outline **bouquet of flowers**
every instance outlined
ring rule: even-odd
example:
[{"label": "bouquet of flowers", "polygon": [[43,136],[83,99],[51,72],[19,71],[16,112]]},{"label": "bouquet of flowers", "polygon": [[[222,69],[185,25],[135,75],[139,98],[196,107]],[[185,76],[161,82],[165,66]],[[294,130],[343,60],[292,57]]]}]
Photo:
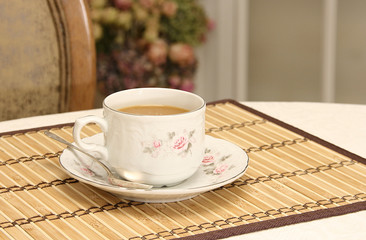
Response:
[{"label": "bouquet of flowers", "polygon": [[213,26],[213,22],[208,19],[203,9],[196,0],[90,0],[90,5],[97,51],[97,70],[98,88],[106,95],[124,89],[143,87],[167,87],[180,89],[193,92],[194,86],[193,79],[197,66],[197,61],[194,51],[195,47],[205,42],[207,33]]}]

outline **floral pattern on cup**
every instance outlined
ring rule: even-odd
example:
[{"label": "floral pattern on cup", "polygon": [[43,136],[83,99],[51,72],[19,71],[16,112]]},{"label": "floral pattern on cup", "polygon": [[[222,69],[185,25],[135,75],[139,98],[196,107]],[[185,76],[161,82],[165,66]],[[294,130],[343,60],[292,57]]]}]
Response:
[{"label": "floral pattern on cup", "polygon": [[228,155],[224,155],[222,156],[220,152],[215,152],[210,149],[206,148],[204,157],[202,161],[202,166],[206,175],[220,175],[227,171],[228,170],[232,169],[234,166],[226,162],[226,160],[230,158],[232,154]]},{"label": "floral pattern on cup", "polygon": [[169,132],[166,137],[160,138],[154,138],[150,141],[144,142],[142,143],[143,147],[143,153],[149,154],[150,156],[154,158],[158,157],[161,153],[173,153],[179,155],[177,156],[185,157],[189,154],[192,154],[191,149],[192,145],[195,141],[194,134],[195,130],[190,131],[184,130],[183,133],[179,134],[175,132]]}]

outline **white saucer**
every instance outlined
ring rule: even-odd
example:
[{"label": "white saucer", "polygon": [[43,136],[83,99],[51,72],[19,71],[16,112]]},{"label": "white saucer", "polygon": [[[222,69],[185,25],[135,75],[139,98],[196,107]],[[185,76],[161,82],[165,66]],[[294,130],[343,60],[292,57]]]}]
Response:
[{"label": "white saucer", "polygon": [[[124,199],[136,201],[160,203],[163,202],[171,202],[183,200],[191,198],[199,194],[219,187],[234,181],[243,175],[247,168],[249,159],[246,153],[238,146],[225,140],[219,139],[206,135],[206,151],[205,156],[200,167],[194,175],[180,184],[171,187],[157,188],[153,188],[148,190],[138,189],[132,189],[111,185],[107,179],[107,175],[103,169],[86,155],[77,152],[68,148],[64,150],[60,157],[60,163],[66,172],[76,179],[80,181],[109,192]],[[85,142],[102,143],[103,139],[103,134],[98,134],[84,139]]]}]

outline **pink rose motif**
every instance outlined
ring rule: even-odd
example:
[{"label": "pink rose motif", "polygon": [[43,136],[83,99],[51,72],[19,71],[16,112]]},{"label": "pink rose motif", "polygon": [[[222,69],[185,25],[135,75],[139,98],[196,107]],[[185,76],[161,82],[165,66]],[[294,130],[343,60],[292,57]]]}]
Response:
[{"label": "pink rose motif", "polygon": [[188,144],[188,139],[186,137],[182,136],[180,137],[174,141],[173,148],[174,149],[180,150],[181,149],[186,146],[187,142]]},{"label": "pink rose motif", "polygon": [[224,172],[228,169],[229,166],[226,164],[222,164],[224,165],[221,165],[217,167],[213,171],[214,174],[220,174]]},{"label": "pink rose motif", "polygon": [[162,144],[160,140],[155,140],[153,143],[154,148],[156,148],[156,149],[160,147],[161,147]]},{"label": "pink rose motif", "polygon": [[83,173],[89,176],[94,176],[95,175],[94,172],[93,173],[90,169],[83,167],[80,169],[84,172]]},{"label": "pink rose motif", "polygon": [[202,161],[203,165],[208,165],[213,163],[214,161],[214,157],[211,155],[208,155],[204,156],[204,157]]}]

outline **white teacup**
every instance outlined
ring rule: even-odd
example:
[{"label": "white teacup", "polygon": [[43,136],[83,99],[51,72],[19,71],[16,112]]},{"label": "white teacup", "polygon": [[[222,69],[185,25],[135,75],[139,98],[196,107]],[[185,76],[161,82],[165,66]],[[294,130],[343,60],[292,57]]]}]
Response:
[{"label": "white teacup", "polygon": [[[136,182],[150,184],[156,186],[171,186],[179,183],[193,175],[199,167],[204,155],[205,123],[205,101],[200,97],[192,93],[179,90],[163,88],[138,88],[118,92],[110,95],[103,101],[104,117],[88,116],[76,119],[73,134],[76,144],[84,150],[99,153],[102,159],[107,161],[119,175],[128,180]],[[168,105],[186,109],[188,112],[171,115],[140,115],[121,112],[118,109],[137,105]],[[87,123],[95,123],[99,125],[104,133],[105,145],[90,144],[83,142],[80,137],[81,130]]]}]

